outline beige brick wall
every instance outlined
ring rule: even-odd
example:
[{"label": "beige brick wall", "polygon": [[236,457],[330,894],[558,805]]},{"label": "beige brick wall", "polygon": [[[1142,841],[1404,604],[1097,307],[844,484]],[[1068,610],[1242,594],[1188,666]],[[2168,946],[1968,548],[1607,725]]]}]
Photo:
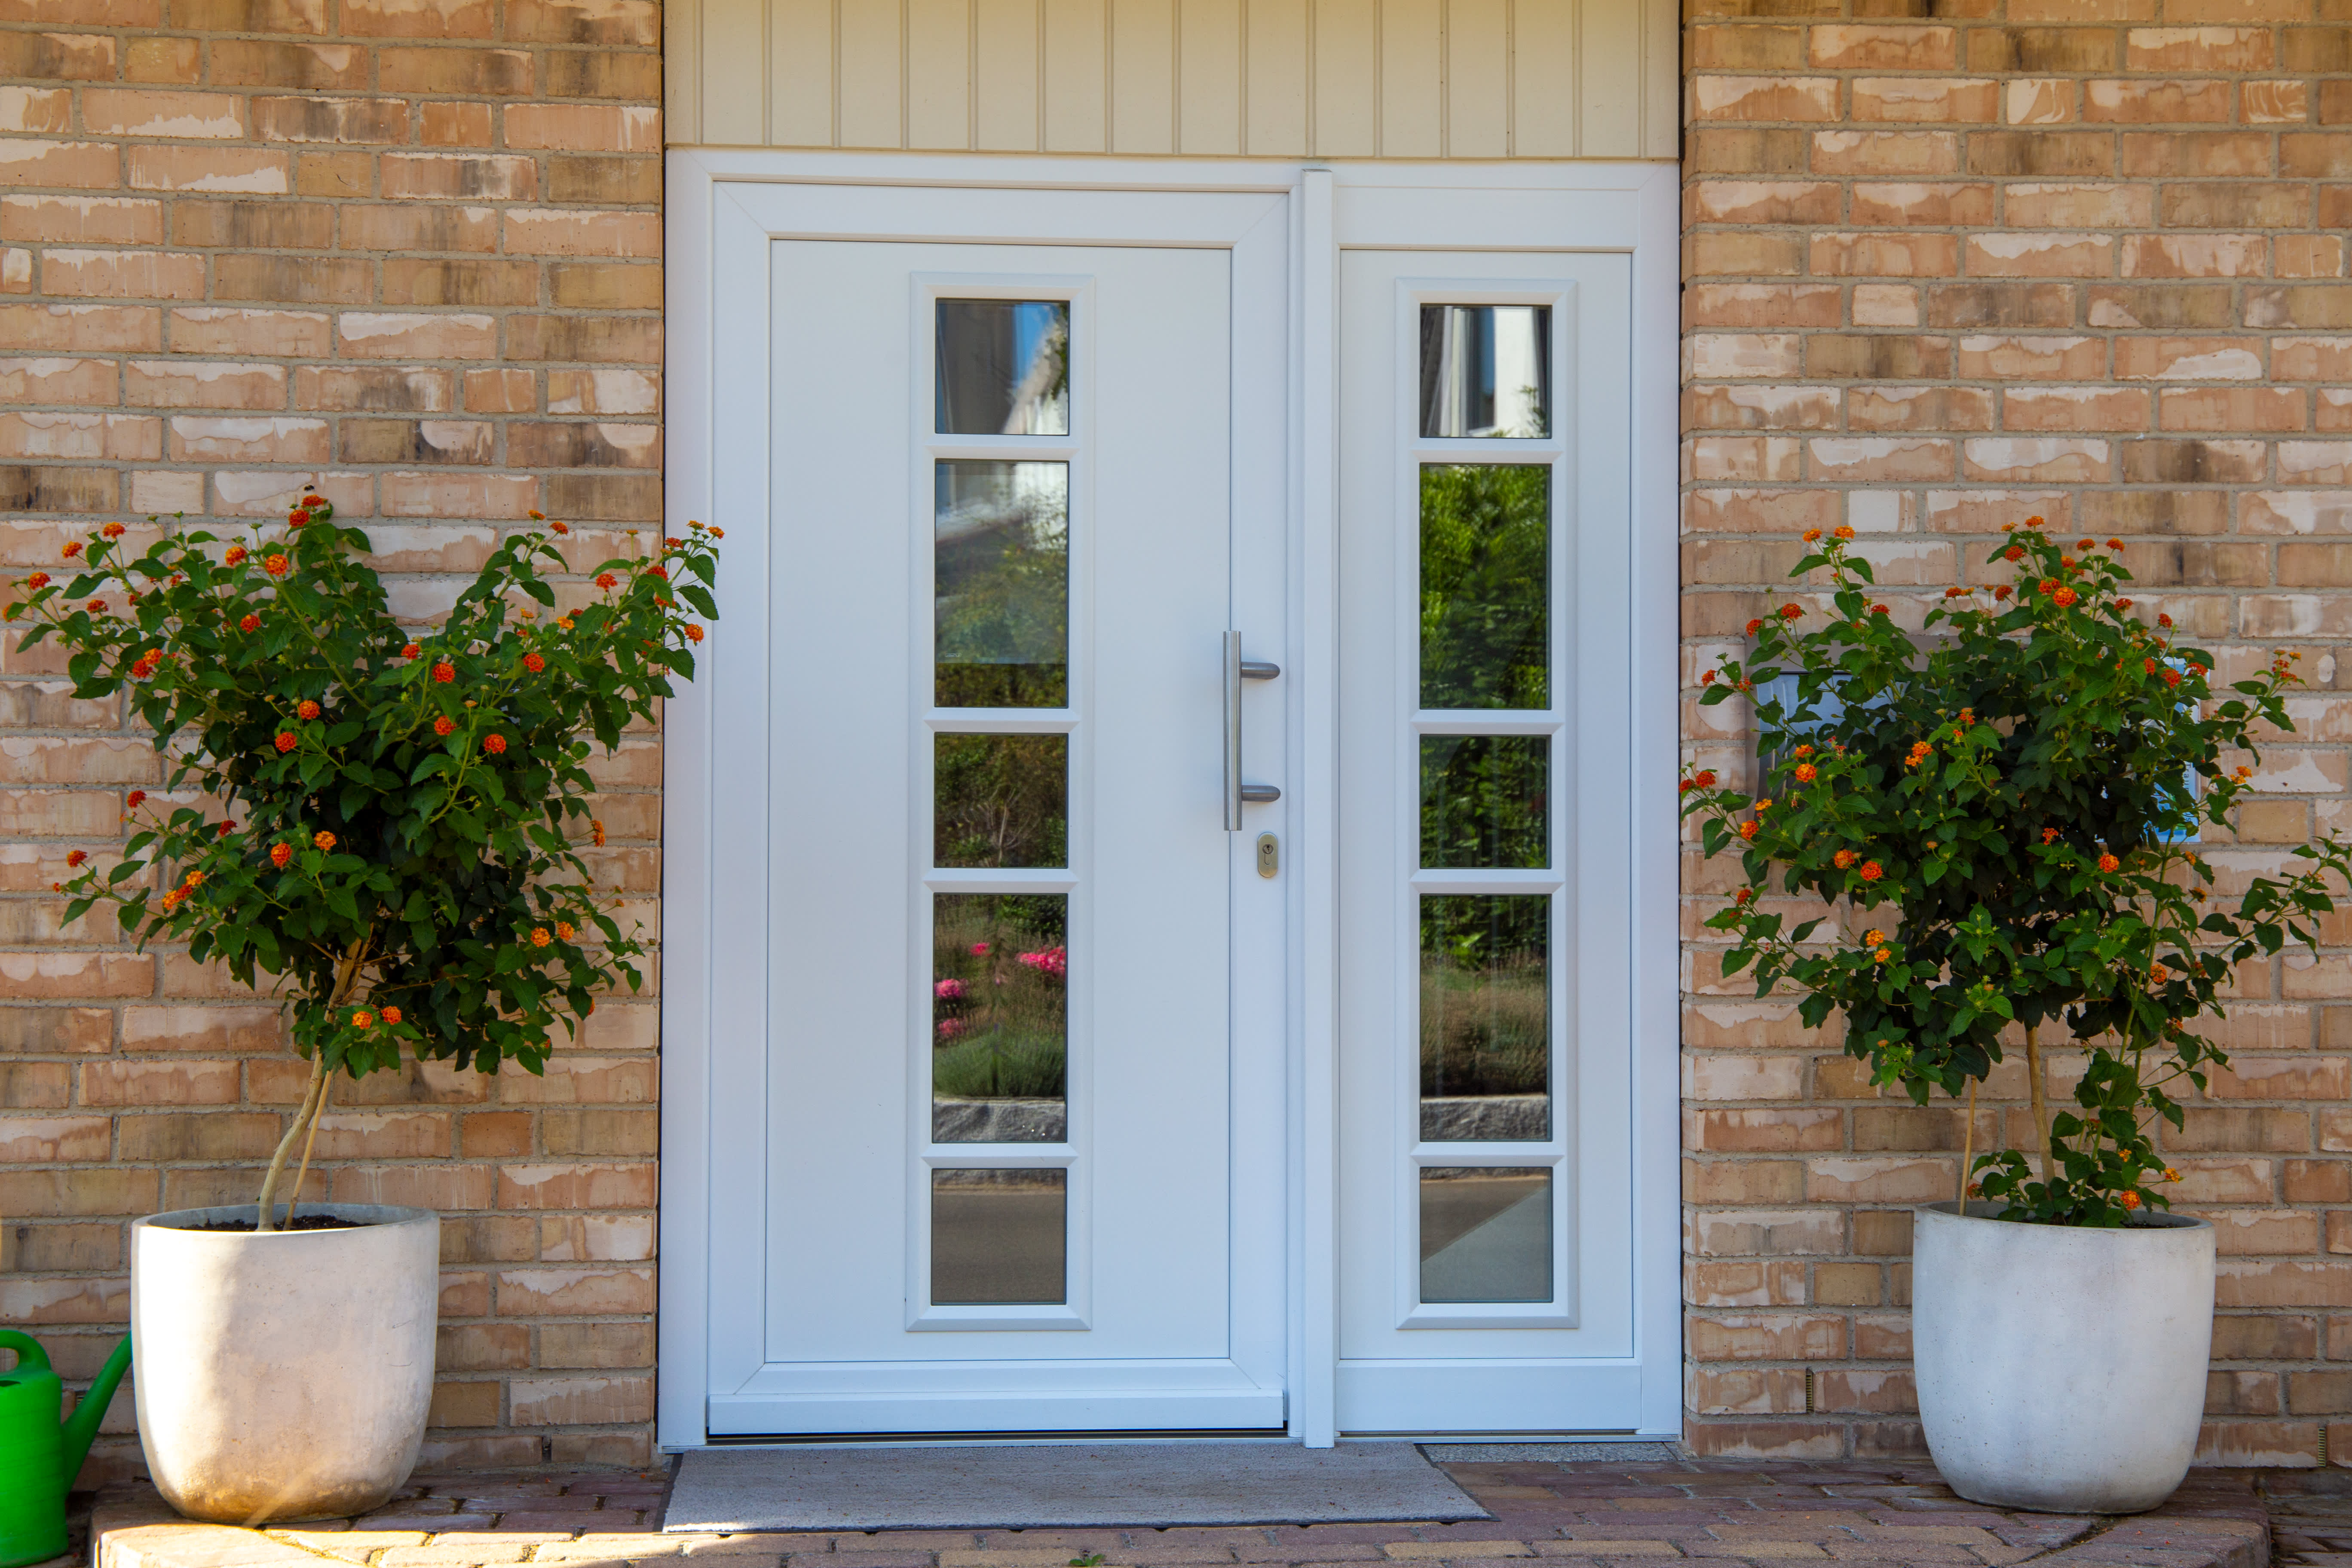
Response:
[{"label": "beige brick wall", "polygon": [[[11,0],[0,5],[0,579],[57,563],[61,542],[103,521],[177,512],[225,521],[278,515],[312,481],[376,542],[404,611],[428,616],[529,507],[582,524],[590,548],[660,520],[658,0]],[[65,930],[49,888],[69,850],[118,840],[122,791],[157,780],[155,755],[112,702],[74,701],[53,657],[14,653],[0,654],[0,1318],[47,1341],[69,1378],[93,1372],[126,1316],[126,1221],[161,1208],[247,1199],[300,1084],[270,1009],[171,952],[134,954],[99,917]],[[427,1459],[468,1463],[641,1462],[651,1454],[656,1065],[651,1005],[609,1005],[541,1079],[426,1069],[375,1077],[326,1121],[309,1196],[428,1205],[446,1213],[440,1376]],[[604,878],[650,904],[657,882],[658,743],[642,734],[605,769]],[[92,1478],[136,1461],[128,1395],[115,1405]]]},{"label": "beige brick wall", "polygon": [[[1806,527],[1853,524],[1886,582],[1912,599],[1976,576],[1993,530],[2038,511],[2063,531],[2123,537],[2147,601],[2239,663],[2277,645],[2301,649],[2313,690],[2294,704],[2304,735],[2269,752],[2231,865],[2263,862],[2311,832],[2351,826],[2352,469],[2352,2],[2320,0],[1694,0],[1686,20],[1685,673],[1686,688],[1784,580]],[[1803,1031],[1790,1007],[1721,978],[1701,920],[1720,903],[1723,870],[1687,860],[1685,1040],[1687,1400],[1695,1445],[1718,1454],[1827,1456],[1906,1451],[1918,1441],[1907,1359],[1908,1204],[1952,1196],[1962,1128],[1957,1110],[1881,1099],[1833,1036]],[[2238,1063],[2166,1143],[2186,1177],[2177,1202],[2220,1226],[2220,1306],[2204,1456],[2212,1462],[2310,1463],[2325,1425],[2337,1456],[2352,1445],[2352,953],[2250,967],[2225,1041]],[[1715,767],[1743,767],[1730,710],[1685,708],[1688,750]],[[2025,1135],[2021,1063],[1993,1079],[1978,1142]]]}]

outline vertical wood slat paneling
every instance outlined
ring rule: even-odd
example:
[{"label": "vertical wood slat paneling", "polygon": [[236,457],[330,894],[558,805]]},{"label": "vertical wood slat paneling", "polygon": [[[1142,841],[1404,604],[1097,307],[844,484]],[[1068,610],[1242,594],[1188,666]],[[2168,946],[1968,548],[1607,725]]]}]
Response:
[{"label": "vertical wood slat paneling", "polygon": [[1245,0],[1246,35],[1244,49],[1245,118],[1243,150],[1256,156],[1304,156],[1308,149],[1309,0]]},{"label": "vertical wood slat paneling", "polygon": [[912,150],[969,150],[971,146],[971,0],[905,0],[907,34],[905,74],[907,100],[906,145]]},{"label": "vertical wood slat paneling", "polygon": [[1369,157],[1378,154],[1380,82],[1379,58],[1379,0],[1313,0],[1311,78],[1314,95],[1310,154],[1329,157]]},{"label": "vertical wood slat paneling", "polygon": [[834,141],[835,44],[833,31],[836,0],[769,0],[768,141],[782,145],[824,145]]},{"label": "vertical wood slat paneling", "polygon": [[1444,59],[1443,22],[1447,0],[1379,0],[1379,55],[1380,89],[1377,155],[1396,158],[1435,158],[1444,156],[1443,132]]},{"label": "vertical wood slat paneling", "polygon": [[667,0],[667,125],[678,143],[1152,154],[1424,158],[1673,158],[1678,153],[1678,7],[1675,0]]},{"label": "vertical wood slat paneling", "polygon": [[766,16],[763,0],[703,0],[702,129],[707,142],[723,144],[758,143],[766,140],[765,100],[769,89],[765,46]]},{"label": "vertical wood slat paneling", "polygon": [[1513,0],[1513,52],[1516,89],[1513,100],[1513,152],[1517,156],[1540,158],[1574,157],[1578,153],[1577,47],[1580,35],[1579,15],[1584,0]]},{"label": "vertical wood slat paneling", "polygon": [[[836,79],[838,144],[845,147],[897,148],[905,146],[906,126],[902,108],[901,9],[899,0],[837,0],[838,64]],[[707,53],[716,39],[706,43]]]},{"label": "vertical wood slat paneling", "polygon": [[1175,151],[1175,0],[1110,0],[1109,71],[1110,123],[1107,152],[1119,153],[1168,153]]},{"label": "vertical wood slat paneling", "polygon": [[1444,154],[1454,158],[1500,159],[1511,155],[1509,115],[1513,87],[1511,0],[1446,0],[1445,38],[1445,128]]},{"label": "vertical wood slat paneling", "polygon": [[1178,0],[1178,151],[1188,155],[1234,155],[1243,152],[1244,99],[1243,0]]},{"label": "vertical wood slat paneling", "polygon": [[1055,153],[1094,153],[1108,148],[1108,0],[1044,0],[1044,113],[1045,151]]},{"label": "vertical wood slat paneling", "polygon": [[1628,158],[1641,156],[1643,81],[1640,71],[1642,30],[1638,5],[1587,2],[1580,7],[1579,78],[1576,92],[1580,120],[1578,155],[1595,158]]},{"label": "vertical wood slat paneling", "polygon": [[972,89],[975,98],[974,144],[977,150],[1026,152],[1041,151],[1039,0],[973,0],[975,15]]}]

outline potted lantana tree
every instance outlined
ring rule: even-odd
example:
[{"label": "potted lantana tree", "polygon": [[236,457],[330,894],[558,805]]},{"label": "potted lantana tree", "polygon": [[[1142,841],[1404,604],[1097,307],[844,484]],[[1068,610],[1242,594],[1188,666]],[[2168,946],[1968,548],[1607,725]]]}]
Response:
[{"label": "potted lantana tree", "polygon": [[165,757],[166,784],[126,796],[129,835],[119,854],[68,854],[68,922],[103,902],[139,944],[173,943],[280,1001],[309,1081],[249,1205],[152,1215],[133,1224],[131,1308],[140,1436],[155,1484],[184,1514],[246,1524],[356,1512],[382,1502],[408,1478],[423,1436],[435,1358],[439,1218],[426,1210],[297,1201],[334,1086],[414,1058],[493,1072],[508,1062],[541,1071],[559,1027],[572,1032],[610,986],[638,987],[644,942],[597,890],[579,841],[604,842],[588,764],[688,675],[711,602],[718,531],[698,525],[566,584],[565,523],[541,519],[505,538],[437,626],[405,625],[394,614],[362,532],[338,524],[326,500],[308,491],[283,522],[223,533],[169,522],[136,554],[119,522],[67,544],[58,571],[31,573],[5,617],[29,626],[19,649],[56,640],[79,698],[121,697]]},{"label": "potted lantana tree", "polygon": [[[2227,1060],[2197,1026],[2223,1013],[2235,965],[2315,938],[2352,852],[2335,839],[2295,847],[2294,875],[2219,877],[2200,836],[2225,838],[2265,734],[2293,730],[2283,695],[2297,679],[2284,650],[2224,678],[2212,654],[2180,641],[2169,616],[2134,606],[2118,540],[2053,542],[2037,517],[2009,530],[1986,560],[1994,582],[1946,590],[1916,635],[1899,626],[1845,529],[1811,532],[1793,574],[1824,574],[1827,591],[1748,623],[1751,649],[1704,674],[1703,703],[1752,702],[1762,780],[1753,796],[1709,771],[1686,772],[1680,787],[1707,855],[1737,854],[1745,877],[1707,926],[1730,937],[1722,969],[1794,994],[1809,1027],[1841,1017],[1845,1052],[1870,1064],[1874,1083],[1925,1105],[1935,1091],[1969,1100],[1958,1193],[1916,1211],[1912,1330],[1920,1414],[1930,1451],[1954,1489],[1980,1502],[2109,1513],[2153,1508],[2178,1486],[2195,1450],[2214,1305],[2210,1224],[2170,1213],[2158,1124],[2183,1125],[2182,1099]],[[1975,1087],[2021,1043],[2032,1114],[2027,1146],[1976,1151]],[[2062,1037],[2081,1056],[2069,1105],[2052,1112],[2046,1049]]]}]

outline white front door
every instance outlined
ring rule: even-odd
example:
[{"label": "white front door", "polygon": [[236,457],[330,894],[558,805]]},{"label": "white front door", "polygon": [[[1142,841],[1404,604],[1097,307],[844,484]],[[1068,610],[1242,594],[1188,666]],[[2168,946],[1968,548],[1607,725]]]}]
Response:
[{"label": "white front door", "polygon": [[698,679],[666,713],[660,1432],[666,1447],[730,1438],[1050,1434],[1673,1432],[1680,1406],[1675,1230],[1675,173],[1671,168],[991,158],[703,150],[671,154],[671,513],[727,527],[720,607]]},{"label": "white front door", "polygon": [[[887,207],[899,226],[952,223],[942,238],[778,237],[769,249],[763,853],[728,853],[720,873],[758,888],[767,913],[759,1039],[734,1087],[736,1118],[757,1121],[733,1204],[741,1256],[729,1268],[709,1430],[725,1436],[1283,1428],[1282,1350],[1281,1064],[1280,908],[1247,840],[1279,825],[1273,809],[1248,807],[1248,836],[1227,829],[1226,632],[1243,630],[1254,660],[1282,651],[1279,595],[1237,605],[1236,571],[1281,575],[1285,512],[1280,201],[1169,195],[1118,244],[1024,243],[1062,219],[1097,223],[1047,195],[993,192],[989,210],[944,211],[907,192]],[[1244,701],[1253,783],[1281,767],[1280,694],[1255,683]],[[1160,231],[1227,227],[1271,216],[1214,244],[1151,244]]]},{"label": "white front door", "polygon": [[1622,254],[1346,249],[1339,268],[1339,1230],[1338,1427],[1355,1433],[1632,1431],[1643,1425],[1633,1270],[1631,771],[1630,264]]}]

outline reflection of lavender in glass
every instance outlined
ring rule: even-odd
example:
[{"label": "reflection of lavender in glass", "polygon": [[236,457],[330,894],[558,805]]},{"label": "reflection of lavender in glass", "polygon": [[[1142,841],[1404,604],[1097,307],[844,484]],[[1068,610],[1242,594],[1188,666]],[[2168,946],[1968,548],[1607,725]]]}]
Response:
[{"label": "reflection of lavender in glass", "polygon": [[[938,894],[934,908],[934,1057],[932,1069],[935,1137],[941,1142],[1059,1142],[1067,1128],[1062,1106],[1066,1080],[1066,895]],[[971,1101],[1021,1101],[1020,1106],[983,1114],[973,1111]]]}]

